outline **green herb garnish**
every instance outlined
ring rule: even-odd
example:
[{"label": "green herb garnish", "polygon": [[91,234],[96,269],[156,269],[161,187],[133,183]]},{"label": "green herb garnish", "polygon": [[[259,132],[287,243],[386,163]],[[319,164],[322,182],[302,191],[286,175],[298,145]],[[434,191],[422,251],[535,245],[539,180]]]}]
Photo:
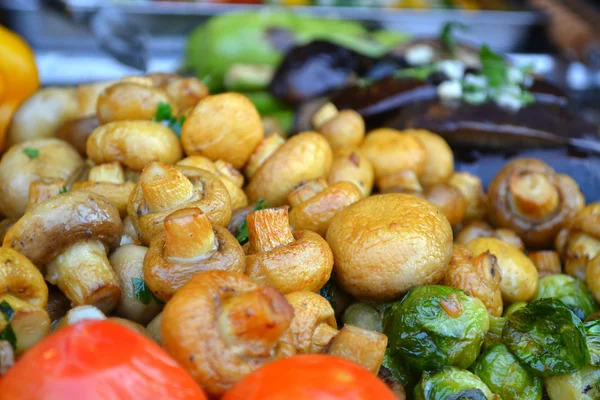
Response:
[{"label": "green herb garnish", "polygon": [[9,324],[11,322],[14,315],[14,311],[13,309],[8,302],[4,301],[3,300],[1,304],[0,302],[0,311]]},{"label": "green herb garnish", "polygon": [[66,186],[64,186],[59,190],[59,194],[62,194],[67,192],[67,190]]},{"label": "green herb garnish", "polygon": [[[248,240],[248,229],[246,220],[244,220],[244,221],[239,227],[237,230],[236,234],[236,238],[241,245],[245,244]],[[255,206],[254,205],[253,211],[262,210],[268,208],[267,204],[261,199],[259,199]]]},{"label": "green herb garnish", "polygon": [[0,340],[5,340],[9,342],[12,347],[16,350],[17,339],[11,324],[10,324],[14,316],[14,311],[8,302],[4,301],[0,304],[0,312],[8,323],[4,329],[0,334]]},{"label": "green herb garnish", "polygon": [[394,71],[393,76],[396,78],[413,78],[421,80],[426,80],[429,76],[429,75],[433,74],[436,70],[435,66],[431,65],[424,66],[411,68],[405,68]]},{"label": "green herb garnish", "polygon": [[25,154],[32,159],[37,159],[39,156],[39,150],[30,148],[24,148],[23,151],[24,155]]},{"label": "green herb garnish", "polygon": [[449,52],[454,56],[456,55],[457,46],[457,42],[454,33],[457,30],[466,31],[468,30],[468,26],[462,23],[456,22],[448,22],[443,26],[442,31],[440,37],[441,42],[445,45]]},{"label": "green herb garnish", "polygon": [[143,279],[133,277],[132,281],[134,288],[134,295],[139,301],[145,305],[148,305],[153,299],[157,304],[162,304],[163,302],[155,296],[153,292],[149,288]]},{"label": "green herb garnish", "polygon": [[181,128],[185,121],[185,115],[178,118],[172,114],[172,109],[170,104],[162,102],[159,102],[156,114],[154,118],[153,116],[153,121],[162,123],[174,131],[179,138],[181,134]]},{"label": "green herb garnish", "polygon": [[507,82],[508,64],[504,58],[491,50],[487,45],[483,45],[480,49],[480,59],[482,67],[482,73],[487,79],[489,86],[495,88],[499,88],[505,85]]}]

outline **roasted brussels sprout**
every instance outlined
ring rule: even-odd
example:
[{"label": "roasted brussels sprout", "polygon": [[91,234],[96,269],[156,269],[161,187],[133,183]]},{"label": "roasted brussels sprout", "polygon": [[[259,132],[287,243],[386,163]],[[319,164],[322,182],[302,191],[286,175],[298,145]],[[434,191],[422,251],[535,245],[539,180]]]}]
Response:
[{"label": "roasted brussels sprout", "polygon": [[488,314],[485,305],[479,299],[467,296],[464,292],[454,288],[444,286],[430,285],[415,288],[401,301],[392,305],[387,311],[384,320],[384,331],[388,337],[391,356],[405,360],[410,367],[420,371],[437,369],[446,366],[454,366],[465,369],[476,360],[485,335],[489,328]]},{"label": "roasted brussels sprout", "polygon": [[596,306],[587,286],[581,281],[568,275],[562,274],[548,275],[540,279],[537,293],[533,300],[545,298],[555,298],[559,299],[576,315],[583,320],[596,311]]},{"label": "roasted brussels sprout", "polygon": [[590,363],[596,366],[600,366],[600,319],[596,319],[585,323],[584,327],[586,334],[586,338],[587,346],[590,356]]},{"label": "roasted brussels sprout", "polygon": [[484,338],[484,342],[483,347],[485,349],[496,344],[501,343],[502,339],[502,332],[507,320],[507,317],[496,317],[492,315],[489,315],[489,329]]},{"label": "roasted brussels sprout", "polygon": [[452,367],[448,367],[432,374],[428,373],[424,373],[421,380],[414,390],[414,400],[448,400],[452,399],[459,400],[488,400],[499,399],[476,375],[471,372]]},{"label": "roasted brussels sprout", "polygon": [[387,369],[394,379],[401,383],[406,392],[410,393],[419,381],[420,375],[415,371],[410,369],[406,363],[397,357],[392,356],[389,347],[384,357],[381,367]]},{"label": "roasted brussels sprout", "polygon": [[536,375],[544,377],[562,375],[574,372],[582,368],[588,363],[590,358],[586,343],[586,338],[582,321],[558,299],[541,299],[531,303],[510,315],[502,333],[502,340],[521,363]]},{"label": "roasted brussels sprout", "polygon": [[542,400],[542,379],[533,375],[524,367],[519,362],[510,352],[504,344],[497,344],[490,347],[481,355],[472,368],[472,370],[493,392],[501,396],[502,399]]},{"label": "roasted brussels sprout", "polygon": [[544,380],[546,391],[550,400],[595,400],[600,399],[600,367],[586,366],[586,367],[572,374],[560,376],[550,377]]}]

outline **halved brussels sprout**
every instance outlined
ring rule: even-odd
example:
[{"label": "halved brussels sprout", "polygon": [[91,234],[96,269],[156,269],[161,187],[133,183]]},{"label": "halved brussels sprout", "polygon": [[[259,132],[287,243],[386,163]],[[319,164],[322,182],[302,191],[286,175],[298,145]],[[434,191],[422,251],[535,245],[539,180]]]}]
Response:
[{"label": "halved brussels sprout", "polygon": [[540,279],[537,293],[533,300],[545,298],[555,298],[559,299],[576,315],[583,320],[596,311],[596,306],[589,290],[585,283],[571,276],[563,274],[547,275]]},{"label": "halved brussels sprout", "polygon": [[583,369],[572,374],[545,378],[544,380],[546,391],[550,400],[596,400],[600,399],[600,367],[588,365]]},{"label": "halved brussels sprout", "polygon": [[485,349],[496,344],[501,343],[502,339],[502,332],[507,320],[507,317],[496,317],[489,314],[489,329],[485,336],[484,341],[483,348]]},{"label": "halved brussels sprout", "polygon": [[542,379],[533,375],[519,363],[519,361],[512,355],[504,344],[497,344],[490,347],[481,355],[472,368],[472,370],[493,392],[499,395],[503,399],[538,400],[542,400]]},{"label": "halved brussels sprout", "polygon": [[595,320],[591,321],[585,323],[584,326],[586,334],[587,347],[590,355],[590,363],[595,366],[600,366],[600,319]]},{"label": "halved brussels sprout", "polygon": [[559,300],[554,298],[537,300],[516,311],[509,317],[502,334],[502,340],[521,363],[536,375],[544,377],[562,375],[574,372],[584,367],[589,361],[589,354],[586,343],[586,338],[582,321]]},{"label": "halved brussels sprout", "polygon": [[394,304],[387,310],[384,320],[384,330],[389,340],[389,351],[392,357],[397,357],[406,362],[408,366],[419,371],[439,369],[445,366],[454,366],[465,369],[476,360],[485,335],[489,328],[488,314],[485,306],[479,299],[469,296],[457,289],[444,286],[431,285],[414,288],[399,302]]},{"label": "halved brussels sprout", "polygon": [[414,390],[414,400],[492,400],[498,398],[476,375],[468,371],[452,367],[447,367],[432,374],[426,372],[419,383]]},{"label": "halved brussels sprout", "polygon": [[504,317],[508,318],[511,314],[527,305],[527,302],[516,302],[504,309],[503,316]]}]

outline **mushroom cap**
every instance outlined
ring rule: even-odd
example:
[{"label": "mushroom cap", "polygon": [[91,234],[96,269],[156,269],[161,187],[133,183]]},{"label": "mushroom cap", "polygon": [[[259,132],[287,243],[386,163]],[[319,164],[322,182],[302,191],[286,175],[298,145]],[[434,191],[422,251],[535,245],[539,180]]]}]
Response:
[{"label": "mushroom cap", "polygon": [[237,93],[225,93],[209,96],[201,100],[187,117],[181,131],[181,140],[187,155],[203,155],[212,160],[221,159],[232,164],[236,168],[242,168],[252,152],[264,136],[264,132],[260,116],[255,106],[247,97]]},{"label": "mushroom cap", "polygon": [[164,234],[156,236],[152,241],[144,260],[144,275],[145,281],[154,294],[162,300],[167,301],[186,283],[195,275],[202,272],[213,270],[220,270],[243,273],[245,268],[245,255],[240,245],[236,239],[226,228],[219,226],[212,226],[218,248],[210,257],[184,263],[171,263],[166,259],[164,254],[165,238]]},{"label": "mushroom cap", "polygon": [[500,288],[504,302],[508,304],[519,301],[530,301],[537,292],[539,280],[538,272],[532,261],[522,252],[515,247],[495,238],[485,237],[477,238],[466,244],[466,247],[476,256],[488,251],[496,257],[501,271],[502,277],[500,284]]},{"label": "mushroom cap", "polygon": [[121,231],[121,220],[118,211],[112,203],[103,196],[83,191],[60,194],[34,206],[8,231],[4,239],[3,246],[11,248],[24,255],[37,266],[48,264],[66,248],[82,240],[100,240],[113,249],[119,246]]},{"label": "mushroom cap", "polygon": [[271,286],[284,294],[299,291],[317,291],[322,288],[329,279],[331,275],[333,264],[333,257],[329,247],[324,239],[316,233],[309,231],[297,231],[293,233],[295,240],[289,244],[277,247],[270,251],[246,255],[246,274],[254,281],[261,285]]},{"label": "mushroom cap", "polygon": [[252,176],[250,182],[245,189],[251,203],[255,202],[259,199],[263,199],[268,205],[273,207],[287,204],[287,194],[301,182],[319,178],[326,177],[330,169],[332,161],[332,152],[329,144],[322,135],[312,132],[304,132],[296,135],[289,139],[270,156],[264,162]]},{"label": "mushroom cap", "polygon": [[[30,184],[34,181],[45,178],[56,178],[68,181],[84,168],[84,163],[80,155],[67,143],[59,139],[50,138],[27,141],[12,147],[5,153],[0,162],[0,213],[10,217],[19,217],[25,213],[28,197]],[[25,153],[25,149],[37,150],[37,157],[33,158]]]},{"label": "mushroom cap", "polygon": [[374,176],[373,166],[371,162],[360,149],[349,147],[340,149],[334,151],[332,164],[328,178],[328,184],[332,185],[337,182],[346,181],[352,182],[359,187],[365,196],[369,196],[373,188]]},{"label": "mushroom cap", "polygon": [[386,128],[381,128],[370,132],[366,137],[361,146],[361,150],[372,163],[376,179],[403,170],[412,170],[419,176],[424,170],[427,159],[427,154],[426,149],[422,142],[413,136],[404,134],[394,129]]},{"label": "mushroom cap", "polygon": [[600,240],[600,201],[595,203],[591,203],[587,205],[575,215],[569,226],[570,230],[584,233],[596,239]]},{"label": "mushroom cap", "polygon": [[0,297],[4,294],[10,294],[35,306],[40,308],[45,309],[48,299],[48,288],[41,273],[36,266],[31,263],[26,257],[16,251],[6,247],[0,247]]},{"label": "mushroom cap", "polygon": [[87,140],[94,130],[100,126],[100,123],[94,115],[89,117],[69,120],[57,128],[55,132],[55,136],[60,139],[64,140],[73,146],[84,158],[87,154],[86,152]]},{"label": "mushroom cap", "polygon": [[87,153],[89,158],[97,164],[109,163],[117,161],[127,167],[136,171],[140,171],[148,164],[153,161],[169,164],[173,164],[182,158],[181,144],[175,133],[169,128],[157,122],[141,121],[118,121],[105,124],[95,129],[87,140]]},{"label": "mushroom cap", "polygon": [[434,205],[422,199],[407,194],[385,194],[372,196],[358,201],[340,212],[333,219],[327,232],[326,237],[334,256],[334,276],[343,289],[357,298],[387,301],[396,300],[413,287],[438,283],[443,277],[452,256],[452,230],[448,221]]},{"label": "mushroom cap", "polygon": [[454,170],[454,158],[452,150],[446,141],[439,135],[426,130],[415,130],[404,130],[401,133],[417,138],[424,146],[426,153],[426,162],[423,170],[419,175],[419,181],[425,188],[435,184],[447,182]]},{"label": "mushroom cap", "polygon": [[71,191],[87,191],[101,195],[107,198],[118,210],[122,218],[127,217],[127,207],[129,198],[136,184],[132,182],[126,182],[122,184],[107,182],[96,182],[84,181],[82,182],[75,182],[71,187]]}]

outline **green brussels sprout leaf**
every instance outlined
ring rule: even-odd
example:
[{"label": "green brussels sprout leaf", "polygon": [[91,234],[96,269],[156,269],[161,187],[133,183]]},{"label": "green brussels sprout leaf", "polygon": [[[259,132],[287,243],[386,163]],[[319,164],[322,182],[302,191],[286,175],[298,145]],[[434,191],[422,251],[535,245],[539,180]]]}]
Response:
[{"label": "green brussels sprout leaf", "polygon": [[447,367],[434,373],[425,372],[420,381],[414,390],[414,400],[491,400],[496,398],[491,390],[476,375],[471,372],[452,367]]},{"label": "green brussels sprout leaf", "polygon": [[590,356],[590,363],[595,366],[600,366],[600,319],[591,321],[586,322],[584,326],[585,327],[587,346]]},{"label": "green brussels sprout leaf", "polygon": [[484,349],[501,342],[502,338],[502,331],[506,323],[507,319],[506,317],[496,317],[489,314],[489,319],[490,325],[489,329],[485,336],[484,341]]},{"label": "green brussels sprout leaf", "polygon": [[565,274],[556,274],[546,276],[540,279],[537,293],[533,300],[545,298],[555,298],[559,299],[576,315],[582,320],[596,311],[596,306],[587,286],[580,280]]}]

